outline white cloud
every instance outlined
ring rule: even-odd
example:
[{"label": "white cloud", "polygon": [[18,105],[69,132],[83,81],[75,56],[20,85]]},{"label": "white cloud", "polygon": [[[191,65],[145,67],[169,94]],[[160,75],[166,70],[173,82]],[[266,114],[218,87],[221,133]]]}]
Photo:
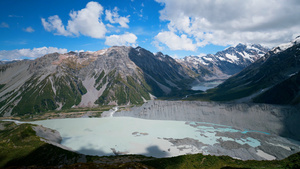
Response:
[{"label": "white cloud", "polygon": [[195,0],[191,1],[181,0],[155,0],[158,2],[164,4],[164,9],[160,11],[160,19],[164,21],[169,21],[168,27],[169,31],[186,34],[193,38],[193,40],[197,42],[197,46],[204,46],[208,44],[223,45],[232,45],[240,42],[247,43],[259,43],[270,46],[276,45],[283,42],[288,41],[300,33],[300,24],[299,20],[300,12],[300,1],[296,0],[287,1],[283,0],[270,0],[266,1],[258,0],[251,0],[243,1],[237,0],[215,1],[206,0],[200,1]]},{"label": "white cloud", "polygon": [[22,29],[26,32],[31,33],[35,31],[32,27],[27,27],[26,29]]},{"label": "white cloud", "polygon": [[58,15],[56,15],[48,17],[48,21],[47,21],[43,18],[41,19],[42,23],[43,26],[46,31],[50,32],[55,31],[54,35],[55,34],[56,35],[71,36],[72,34],[72,33],[66,30],[64,25],[63,25],[61,20]]},{"label": "white cloud", "polygon": [[86,52],[83,50],[75,50],[74,52],[78,53],[82,52]]},{"label": "white cloud", "polygon": [[102,16],[103,11],[103,7],[97,2],[90,2],[85,6],[87,7],[79,11],[74,11],[70,13],[71,20],[68,21],[68,27],[67,27],[69,31],[78,36],[80,31],[81,34],[95,38],[104,38],[105,36],[106,30],[105,26],[101,20],[100,19],[101,14]]},{"label": "white cloud", "polygon": [[110,24],[106,24],[106,26],[110,28],[114,28],[114,26]]},{"label": "white cloud", "polygon": [[183,58],[181,57],[176,54],[170,56],[174,59],[176,59]]},{"label": "white cloud", "polygon": [[172,50],[180,50],[195,51],[197,48],[196,44],[193,44],[193,41],[186,36],[188,35],[183,34],[180,36],[176,35],[174,32],[168,31],[157,33],[159,34],[155,36],[155,40],[154,45],[160,50],[164,49],[160,46],[160,42],[161,43],[165,45]]},{"label": "white cloud", "polygon": [[156,40],[152,42],[152,46],[153,44],[159,51],[163,51],[164,49],[164,47],[160,45],[160,42]]},{"label": "white cloud", "polygon": [[196,55],[201,58],[202,57],[208,55],[204,53],[199,53],[201,54]]},{"label": "white cloud", "polygon": [[9,26],[6,22],[2,22],[0,25],[0,28],[9,28]]},{"label": "white cloud", "polygon": [[69,15],[72,19],[68,20],[68,24],[65,29],[65,27],[63,24],[61,19],[56,15],[48,17],[48,21],[46,21],[43,17],[41,20],[45,30],[50,32],[54,31],[55,36],[56,35],[71,36],[79,36],[80,34],[94,38],[104,38],[105,36],[106,31],[107,31],[105,26],[101,20],[101,16],[103,13],[103,7],[97,2],[90,1],[86,6],[86,7],[78,11],[71,11]]},{"label": "white cloud", "polygon": [[34,59],[50,53],[56,53],[54,52],[63,53],[67,53],[67,49],[52,47],[40,47],[42,48],[25,49],[7,50],[1,50],[0,53],[0,60],[18,60],[26,58]]},{"label": "white cloud", "polygon": [[106,14],[105,20],[107,20],[111,23],[113,24],[116,23],[120,24],[121,27],[125,28],[129,28],[128,23],[129,23],[129,19],[130,15],[129,15],[125,17],[123,17],[119,16],[118,11],[119,10],[116,6],[112,11],[110,10],[105,10],[105,14]]},{"label": "white cloud", "polygon": [[126,34],[118,35],[113,35],[106,37],[105,45],[112,46],[137,46],[136,42],[137,38],[137,36],[135,34],[131,33],[124,33]]}]

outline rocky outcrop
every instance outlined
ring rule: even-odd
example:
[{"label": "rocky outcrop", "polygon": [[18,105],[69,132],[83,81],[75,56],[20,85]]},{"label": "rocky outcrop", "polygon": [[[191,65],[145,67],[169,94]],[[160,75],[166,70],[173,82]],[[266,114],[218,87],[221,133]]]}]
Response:
[{"label": "rocky outcrop", "polygon": [[59,132],[58,131],[43,127],[44,126],[32,126],[32,128],[36,133],[36,135],[48,141],[53,143],[57,143],[60,144],[62,140],[62,137],[61,137]]}]

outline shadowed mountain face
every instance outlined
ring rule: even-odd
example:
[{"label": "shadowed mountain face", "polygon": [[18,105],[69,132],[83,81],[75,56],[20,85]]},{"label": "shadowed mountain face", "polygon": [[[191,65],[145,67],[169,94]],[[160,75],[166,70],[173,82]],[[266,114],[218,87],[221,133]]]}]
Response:
[{"label": "shadowed mountain face", "polygon": [[183,67],[170,57],[162,54],[156,55],[140,47],[135,48],[129,47],[111,47],[111,48],[93,52],[85,52],[79,53],[71,52],[64,54],[53,53],[34,60],[21,61],[9,64],[0,65],[0,116],[20,115],[36,113],[57,109],[57,110],[74,107],[92,107],[100,105],[142,104],[145,100],[149,100],[156,96],[167,96],[179,90],[186,89],[193,78],[189,76],[190,71]]},{"label": "shadowed mountain face", "polygon": [[256,44],[250,45],[239,44],[234,47],[230,47],[213,55],[214,54],[210,54],[203,56],[188,56],[183,59],[178,59],[177,61],[199,74],[199,79],[203,81],[207,80],[220,79],[228,78],[230,76],[239,72],[246,67],[264,55],[264,54],[270,50],[260,45],[254,45]]},{"label": "shadowed mountain face", "polygon": [[258,96],[253,99],[254,102],[259,103],[279,104],[299,104],[300,102],[300,72],[296,73],[296,74],[274,86],[265,92]]},{"label": "shadowed mountain face", "polygon": [[299,103],[299,82],[300,60],[300,37],[287,44],[283,44],[275,48],[262,57],[239,73],[226,80],[224,83],[218,86],[212,99],[221,101],[238,99],[249,96],[253,97],[258,96],[253,100],[256,102],[265,103],[284,104],[288,104],[290,103],[295,104]]}]

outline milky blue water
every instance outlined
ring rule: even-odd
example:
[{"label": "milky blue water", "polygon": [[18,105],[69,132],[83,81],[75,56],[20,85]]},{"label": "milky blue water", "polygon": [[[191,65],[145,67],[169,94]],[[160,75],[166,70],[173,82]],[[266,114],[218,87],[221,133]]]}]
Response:
[{"label": "milky blue water", "polygon": [[249,132],[263,133],[264,134],[269,135],[271,134],[266,132],[254,130],[245,130],[241,132],[241,133],[245,134]]},{"label": "milky blue water", "polygon": [[[234,141],[242,145],[247,144],[253,147],[257,147],[261,145],[259,141],[251,137],[237,138],[231,138],[223,136],[215,136],[219,132],[243,133],[244,131],[234,129],[230,126],[216,125],[208,123],[177,121],[157,120],[150,120],[127,117],[109,117],[107,118],[94,118],[56,119],[31,122],[31,123],[41,125],[45,127],[59,131],[63,139],[61,144],[83,154],[92,155],[97,155],[101,156],[106,155],[113,155],[117,152],[121,154],[139,154],[157,157],[168,157],[181,155],[189,153],[205,153],[205,147],[208,145],[212,145],[219,143],[220,139],[224,141]],[[169,139],[175,139],[182,140],[188,138],[193,139],[203,143],[204,146],[199,148],[192,145],[184,145],[184,150],[181,146],[177,146],[170,142]]]},{"label": "milky blue water", "polygon": [[222,83],[224,81],[214,81],[210,82],[202,82],[198,84],[193,86],[192,89],[193,90],[198,90],[205,91],[207,90],[215,87]]}]

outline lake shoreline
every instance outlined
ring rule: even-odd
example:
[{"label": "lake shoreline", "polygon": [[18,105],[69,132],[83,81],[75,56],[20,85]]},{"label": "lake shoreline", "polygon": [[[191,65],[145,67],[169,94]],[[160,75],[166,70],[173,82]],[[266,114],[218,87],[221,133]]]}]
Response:
[{"label": "lake shoreline", "polygon": [[[263,104],[237,104],[213,102],[187,101],[161,101],[157,100],[150,101],[139,107],[127,107],[125,111],[116,107],[102,114],[107,117],[97,118],[91,118],[87,116],[84,118],[76,118],[54,119],[48,120],[50,124],[56,121],[78,121],[75,126],[69,128],[66,133],[70,133],[79,124],[83,129],[82,134],[94,132],[95,128],[105,129],[109,132],[116,132],[115,137],[118,137],[125,142],[124,138],[128,138],[152,140],[156,140],[154,146],[146,146],[141,143],[133,143],[140,146],[139,148],[127,149],[124,144],[116,143],[110,146],[106,153],[97,153],[104,152],[102,148],[94,149],[98,144],[89,141],[98,139],[82,138],[83,145],[95,144],[96,145],[82,149],[74,148],[76,152],[88,155],[119,155],[136,154],[148,156],[154,156],[159,158],[198,153],[214,155],[225,155],[244,160],[260,160],[283,159],[290,155],[300,151],[299,133],[297,131],[299,116],[298,110],[294,107],[269,105]],[[153,137],[156,132],[145,131],[158,125],[158,123],[162,126],[155,130],[158,131],[167,128],[164,124],[171,123],[183,125],[179,128],[192,127],[196,129],[198,137],[194,138],[193,136],[177,137],[162,135]],[[43,125],[44,126],[59,131],[62,136],[62,145],[69,148],[73,149],[68,142],[73,136],[61,133],[60,128],[55,128]],[[135,120],[144,122],[134,124],[138,127],[133,130],[125,132],[126,136],[119,134],[128,126],[133,125]],[[83,121],[95,121],[102,120],[90,127],[84,127]],[[211,145],[199,138],[217,138]],[[113,123],[108,123],[111,119],[118,120],[125,118],[128,120]],[[125,124],[121,128],[117,129],[112,128],[121,124]],[[140,127],[148,122],[152,124],[144,128]],[[43,121],[28,122],[36,124]],[[102,134],[103,138],[111,136]],[[91,125],[90,122],[85,122],[86,124]],[[97,131],[94,135],[101,133]],[[188,133],[188,130],[181,133]],[[130,120],[132,123],[125,122]],[[214,133],[212,136],[208,133]],[[80,127],[77,131],[81,131]]]}]

